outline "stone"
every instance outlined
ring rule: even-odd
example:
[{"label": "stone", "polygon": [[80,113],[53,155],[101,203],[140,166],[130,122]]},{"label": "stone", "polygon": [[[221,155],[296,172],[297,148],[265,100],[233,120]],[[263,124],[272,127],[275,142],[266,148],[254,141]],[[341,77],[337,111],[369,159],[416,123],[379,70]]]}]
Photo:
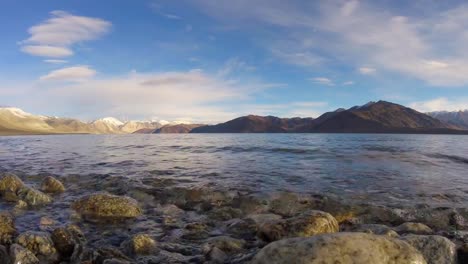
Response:
[{"label": "stone", "polygon": [[0,245],[0,264],[11,264],[10,261],[10,259],[9,254],[6,247],[2,245]]},{"label": "stone", "polygon": [[378,235],[383,235],[391,237],[399,237],[398,233],[389,227],[385,225],[377,224],[362,224],[352,228],[351,229],[350,231],[355,232],[360,232]]},{"label": "stone", "polygon": [[14,220],[13,216],[6,212],[1,212],[0,215],[0,244],[11,244],[13,241],[14,236],[16,235],[17,231],[15,227]]},{"label": "stone", "polygon": [[136,200],[126,196],[118,196],[105,193],[99,193],[95,194],[89,195],[80,199],[72,204],[72,208],[87,219],[116,220],[135,218],[142,214],[142,210],[139,206]]},{"label": "stone", "polygon": [[71,258],[74,253],[80,250],[79,246],[83,247],[86,242],[85,236],[79,228],[78,226],[72,225],[67,225],[67,226],[54,229],[51,235],[51,238],[54,243],[55,247],[60,254],[63,258],[67,259]]},{"label": "stone", "polygon": [[7,173],[0,179],[0,193],[4,193],[8,191],[11,191],[12,193],[16,193],[19,189],[25,186],[25,185],[21,179],[17,176],[13,174]]},{"label": "stone", "polygon": [[144,234],[137,234],[132,237],[128,240],[124,241],[121,246],[124,250],[126,252],[131,255],[148,255],[155,254],[158,250],[156,241],[148,235]]},{"label": "stone", "polygon": [[270,202],[269,206],[269,210],[273,213],[281,215],[287,217],[295,216],[300,212],[306,211],[310,206],[309,202],[310,202],[307,198],[299,196],[296,194],[288,192],[285,192],[274,195]]},{"label": "stone", "polygon": [[65,191],[65,187],[64,186],[60,181],[55,178],[51,176],[46,176],[48,177],[44,178],[41,184],[41,191],[42,191],[46,193],[61,193]]},{"label": "stone", "polygon": [[227,256],[223,251],[216,247],[213,247],[207,252],[206,256],[207,260],[211,261],[208,263],[219,264],[223,264],[227,258]]},{"label": "stone", "polygon": [[52,198],[46,194],[43,193],[30,187],[24,187],[20,188],[17,192],[18,197],[25,202],[29,206],[33,207],[40,206],[48,204],[52,202]]},{"label": "stone", "polygon": [[457,254],[456,245],[448,239],[444,237],[435,235],[425,236],[427,235],[407,235],[401,239],[405,241],[410,244],[422,253],[426,260],[428,264],[457,264]]},{"label": "stone", "polygon": [[236,238],[248,239],[252,239],[255,238],[258,230],[257,225],[253,220],[249,219],[232,219],[225,224],[227,224],[226,229],[229,234]]},{"label": "stone", "polygon": [[325,212],[313,210],[292,218],[268,222],[267,222],[259,226],[258,235],[262,240],[269,242],[285,238],[296,237],[309,237],[317,234],[338,232],[339,228],[338,223],[333,216]]},{"label": "stone", "polygon": [[458,262],[461,263],[468,263],[468,243],[464,243],[464,244],[460,246],[461,247],[457,250]]},{"label": "stone", "polygon": [[283,218],[279,215],[270,213],[267,213],[263,214],[252,214],[247,216],[246,219],[250,219],[254,221],[257,225],[261,225],[267,222],[276,221],[281,219]]},{"label": "stone", "polygon": [[11,263],[18,264],[18,263],[25,264],[38,264],[40,263],[38,258],[29,250],[17,244],[13,244],[10,248],[9,253],[10,251],[10,258]]},{"label": "stone", "polygon": [[[131,259],[124,255],[121,251],[116,248],[109,246],[107,247],[103,247],[96,250],[92,253],[92,263],[96,263],[100,264],[105,262],[106,260],[111,261],[131,261]],[[110,263],[114,263],[116,262],[112,262]]]},{"label": "stone", "polygon": [[233,238],[226,236],[219,236],[217,237],[213,237],[206,240],[206,244],[217,248],[227,253],[234,253],[242,251],[246,243],[244,240],[240,239]]},{"label": "stone", "polygon": [[277,241],[269,244],[257,253],[251,264],[286,264],[290,263],[313,264],[358,263],[403,264],[426,264],[424,257],[414,248],[406,242],[386,236],[380,236],[362,233],[355,233],[341,232],[343,233],[324,234],[303,238],[291,238]]},{"label": "stone", "polygon": [[396,227],[395,229],[398,233],[403,234],[409,234],[407,233],[416,234],[432,234],[433,232],[433,230],[429,227],[426,225],[421,223],[407,222]]},{"label": "stone", "polygon": [[26,231],[18,236],[16,240],[17,244],[21,245],[23,247],[29,250],[37,256],[42,256],[46,259],[57,259],[57,252],[54,246],[54,242],[53,242],[49,233],[43,232]]}]

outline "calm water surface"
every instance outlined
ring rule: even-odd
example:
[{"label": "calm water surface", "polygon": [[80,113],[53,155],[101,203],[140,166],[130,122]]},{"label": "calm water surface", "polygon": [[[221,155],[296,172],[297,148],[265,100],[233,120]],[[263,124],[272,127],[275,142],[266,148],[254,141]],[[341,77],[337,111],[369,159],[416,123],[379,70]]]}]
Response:
[{"label": "calm water surface", "polygon": [[135,178],[174,178],[182,185],[211,185],[267,192],[282,190],[335,194],[349,199],[370,201],[386,204],[404,204],[425,203],[436,205],[468,206],[468,136],[430,135],[379,135],[357,134],[164,134],[160,135],[77,135],[0,137],[0,171],[16,171],[29,174],[50,173],[58,175],[122,175]]}]

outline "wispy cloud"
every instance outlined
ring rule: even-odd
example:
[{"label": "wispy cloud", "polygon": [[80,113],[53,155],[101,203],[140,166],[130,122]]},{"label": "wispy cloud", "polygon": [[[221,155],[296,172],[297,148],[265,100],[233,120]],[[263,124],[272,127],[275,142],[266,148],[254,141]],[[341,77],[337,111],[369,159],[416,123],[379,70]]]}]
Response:
[{"label": "wispy cloud", "polygon": [[346,81],[341,84],[345,86],[354,85],[354,81]]},{"label": "wispy cloud", "polygon": [[330,86],[334,86],[334,82],[330,79],[325,77],[317,77],[309,79],[310,80],[317,84],[325,85]]},{"label": "wispy cloud", "polygon": [[59,58],[60,57],[67,57],[73,55],[72,46],[77,43],[97,39],[110,30],[111,23],[102,19],[82,16],[73,15],[64,11],[52,11],[49,19],[37,25],[33,26],[28,30],[30,37],[21,42],[21,50],[29,54],[36,56]]},{"label": "wispy cloud", "polygon": [[414,102],[410,104],[410,107],[415,109],[421,112],[446,111],[451,111],[468,110],[468,97],[464,98],[452,99],[453,100],[443,97],[434,99],[425,101]]},{"label": "wispy cloud", "polygon": [[361,67],[358,69],[359,73],[360,73],[364,75],[371,75],[375,73],[376,73],[376,69],[375,68],[367,67]]},{"label": "wispy cloud", "polygon": [[63,64],[68,62],[69,61],[58,59],[47,59],[43,61],[49,63],[54,64]]},{"label": "wispy cloud", "polygon": [[68,82],[73,81],[73,82],[86,80],[96,75],[96,71],[88,66],[76,66],[72,67],[69,67],[56,70],[55,70],[51,72],[46,75],[40,77],[41,82],[42,81],[64,81]]}]

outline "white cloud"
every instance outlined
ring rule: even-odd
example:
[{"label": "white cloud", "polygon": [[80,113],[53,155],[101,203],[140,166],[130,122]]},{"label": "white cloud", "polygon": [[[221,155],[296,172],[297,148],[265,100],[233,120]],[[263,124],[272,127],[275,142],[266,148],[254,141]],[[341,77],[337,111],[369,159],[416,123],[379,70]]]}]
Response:
[{"label": "white cloud", "polygon": [[43,61],[49,63],[54,64],[63,64],[68,62],[69,61],[58,59],[47,59]]},{"label": "white cloud", "polygon": [[468,98],[463,98],[452,100],[442,97],[426,101],[415,102],[410,104],[409,106],[421,112],[446,111],[451,111],[468,110]]},{"label": "white cloud", "polygon": [[31,55],[45,57],[57,58],[66,57],[73,55],[73,51],[68,48],[64,47],[51,46],[45,45],[27,45],[27,46],[20,47],[22,51]]},{"label": "white cloud", "polygon": [[75,66],[73,67],[69,67],[56,70],[55,70],[44,76],[41,76],[40,79],[42,81],[82,81],[90,78],[96,75],[96,71],[91,68],[88,66]]},{"label": "white cloud", "polygon": [[353,85],[355,83],[352,81],[346,81],[341,84],[347,86],[349,85]]},{"label": "white cloud", "polygon": [[375,73],[376,71],[376,69],[375,68],[365,67],[360,67],[358,70],[361,74],[366,75],[371,75]]},{"label": "white cloud", "polygon": [[392,72],[418,79],[435,86],[461,86],[468,85],[468,52],[466,48],[468,44],[468,4],[459,4],[448,9],[434,8],[429,5],[411,5],[412,10],[406,9],[387,8],[388,1],[344,1],[340,0],[320,1],[308,1],[292,0],[287,2],[279,0],[257,0],[253,9],[252,1],[244,0],[233,1],[225,0],[212,1],[208,0],[196,0],[196,4],[201,10],[223,22],[227,26],[243,27],[254,32],[267,32],[254,39],[264,39],[258,43],[269,50],[277,57],[290,64],[306,67],[316,66],[318,61],[324,64],[328,62],[359,66],[363,62],[378,69],[379,73]]},{"label": "white cloud", "polygon": [[21,49],[22,51],[35,56],[52,57],[65,57],[73,55],[73,51],[71,50],[71,46],[77,43],[96,39],[108,32],[111,26],[110,22],[97,18],[73,15],[64,11],[52,11],[49,19],[37,25],[33,26],[28,30],[30,37],[21,43],[24,45]]},{"label": "white cloud", "polygon": [[318,84],[326,85],[329,86],[333,86],[334,84],[334,83],[331,79],[324,77],[316,77],[314,78],[308,79]]}]

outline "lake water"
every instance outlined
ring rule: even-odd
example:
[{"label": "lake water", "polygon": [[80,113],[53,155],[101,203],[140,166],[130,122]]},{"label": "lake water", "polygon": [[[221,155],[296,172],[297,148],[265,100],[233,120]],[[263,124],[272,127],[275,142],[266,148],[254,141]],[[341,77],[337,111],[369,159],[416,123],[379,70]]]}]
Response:
[{"label": "lake water", "polygon": [[116,175],[148,180],[155,178],[170,178],[182,185],[201,185],[220,186],[264,192],[287,190],[296,192],[332,194],[355,201],[369,201],[386,204],[418,204],[462,206],[468,206],[468,136],[428,135],[308,134],[155,134],[151,135],[75,135],[0,137],[0,170],[28,174],[50,173],[56,175]]}]

